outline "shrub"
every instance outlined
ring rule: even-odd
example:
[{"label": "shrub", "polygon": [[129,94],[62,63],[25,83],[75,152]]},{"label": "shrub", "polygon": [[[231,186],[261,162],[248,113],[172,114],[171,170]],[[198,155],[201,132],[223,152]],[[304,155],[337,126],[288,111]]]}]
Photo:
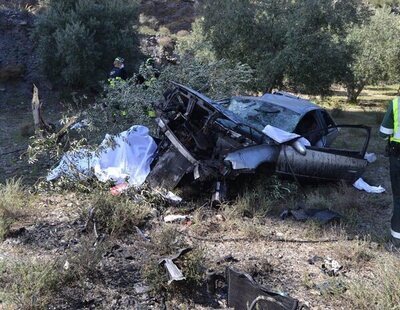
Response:
[{"label": "shrub", "polygon": [[173,296],[177,298],[181,297],[185,300],[187,300],[189,294],[198,290],[204,280],[205,266],[205,254],[204,250],[200,248],[196,248],[179,258],[176,262],[186,279],[181,282],[174,282],[170,285],[167,284],[168,280],[168,276],[164,267],[160,266],[159,261],[154,259],[147,261],[143,266],[141,271],[144,278],[147,283],[156,294],[161,294],[166,293],[170,296]]},{"label": "shrub", "polygon": [[216,60],[216,54],[211,43],[206,39],[206,35],[203,29],[204,25],[204,21],[201,19],[197,19],[192,25],[191,31],[189,34],[178,32],[177,37],[177,49],[179,54],[183,55],[188,54],[193,56],[197,59],[204,62],[210,62]]},{"label": "shrub", "polygon": [[[162,99],[162,95],[169,85],[170,81],[175,81],[193,88],[204,93],[212,98],[221,98],[237,93],[244,92],[247,86],[252,81],[252,71],[247,65],[241,64],[234,64],[225,60],[221,60],[209,62],[203,62],[191,57],[184,57],[181,61],[179,65],[168,65],[162,70],[158,79],[154,78],[154,73],[151,68],[142,65],[140,69],[140,74],[146,78],[146,85],[137,85],[133,79],[127,82],[123,81],[119,82],[112,86],[106,85],[106,95],[102,102],[105,107],[104,109],[94,109],[89,112],[95,128],[107,128],[108,132],[113,129],[115,134],[126,129],[135,124],[145,125],[152,129],[156,127],[153,119],[148,116],[148,110],[152,109],[152,103],[155,103]],[[111,124],[105,127],[104,124]]]},{"label": "shrub", "polygon": [[23,213],[23,208],[26,203],[26,194],[20,179],[17,180],[11,179],[4,184],[0,184],[0,240],[4,239],[7,235],[9,231],[11,226]]},{"label": "shrub", "polygon": [[[128,129],[134,124],[148,126],[154,135],[156,124],[153,118],[149,117],[149,111],[153,109],[152,104],[160,101],[171,80],[188,86],[213,98],[221,98],[235,94],[244,92],[252,80],[252,70],[245,64],[235,64],[225,60],[218,60],[210,62],[203,62],[189,56],[185,56],[178,65],[169,65],[162,69],[159,75],[156,79],[154,69],[144,64],[140,66],[139,72],[146,80],[145,84],[136,84],[135,78],[125,81],[116,81],[111,85],[105,84],[105,96],[98,99],[98,103],[85,111],[85,116],[88,120],[89,128],[74,136],[67,134],[60,142],[56,133],[44,138],[33,140],[29,148],[29,155],[32,163],[40,156],[44,155],[59,158],[65,151],[84,147],[97,146],[104,138],[105,134],[117,134]],[[66,117],[64,121],[68,122],[73,117]]]},{"label": "shrub", "polygon": [[106,78],[108,70],[116,56],[123,56],[129,64],[136,64],[139,58],[137,35],[133,27],[137,22],[137,0],[100,0],[96,1],[86,0],[71,0],[67,1],[57,0],[47,0],[47,9],[37,20],[34,35],[37,42],[37,51],[43,70],[48,77],[55,81],[61,81],[69,85],[81,87],[92,86],[99,80]]},{"label": "shrub", "polygon": [[151,212],[150,206],[145,200],[134,202],[125,197],[116,197],[106,193],[95,193],[93,196],[89,204],[92,209],[93,207],[93,218],[96,222],[98,229],[113,235],[118,236],[127,233],[131,233],[136,231],[135,226],[139,226],[145,223],[145,221],[149,216]]},{"label": "shrub", "polygon": [[371,275],[367,277],[362,276],[348,284],[348,291],[345,296],[354,309],[398,309],[400,302],[400,265],[397,257],[393,256],[393,257],[386,256],[381,258],[377,263]]},{"label": "shrub", "polygon": [[41,262],[34,261],[28,262],[7,263],[3,262],[0,265],[0,298],[4,303],[5,309],[34,309],[44,309],[51,301],[54,296],[54,293],[62,287],[62,281],[64,276],[59,262],[55,263]]},{"label": "shrub", "polygon": [[359,0],[336,1],[326,0],[289,1],[275,0],[254,1],[246,0],[203,0],[201,4],[204,20],[202,24],[207,41],[212,45],[217,58],[225,58],[234,61],[243,61],[256,70],[256,83],[252,86],[257,90],[263,90],[286,86],[296,86],[296,90],[306,92],[310,94],[326,94],[329,90],[331,84],[344,75],[350,59],[343,41],[348,29],[353,25],[366,20],[368,15],[366,6]]}]

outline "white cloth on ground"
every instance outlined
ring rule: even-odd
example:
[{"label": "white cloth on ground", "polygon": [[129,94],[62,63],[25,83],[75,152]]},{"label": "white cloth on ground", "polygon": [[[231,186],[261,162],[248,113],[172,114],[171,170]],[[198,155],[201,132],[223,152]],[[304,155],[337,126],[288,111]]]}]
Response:
[{"label": "white cloth on ground", "polygon": [[[59,165],[48,174],[47,179],[49,181],[54,180],[61,176],[65,176],[72,179],[84,179],[95,175],[100,181],[104,182],[111,180],[117,184],[124,183],[127,179],[130,186],[140,186],[145,180],[150,171],[150,165],[153,159],[157,146],[153,139],[150,135],[147,127],[137,125],[115,136],[107,135],[100,145],[98,153],[92,152],[85,149],[66,153],[62,158]],[[114,145],[111,148],[110,144]]]}]

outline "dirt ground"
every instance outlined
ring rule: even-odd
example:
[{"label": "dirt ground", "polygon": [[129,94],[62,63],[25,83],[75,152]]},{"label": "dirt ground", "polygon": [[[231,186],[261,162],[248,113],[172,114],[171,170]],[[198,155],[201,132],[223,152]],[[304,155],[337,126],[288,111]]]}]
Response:
[{"label": "dirt ground", "polygon": [[[303,186],[308,198],[304,199],[299,195],[289,196],[277,202],[273,212],[250,217],[234,214],[240,202],[233,199],[230,205],[212,209],[204,198],[181,206],[165,206],[156,208],[147,222],[140,227],[145,236],[151,239],[147,242],[140,233],[132,233],[113,238],[99,230],[97,238],[93,230],[85,230],[91,194],[67,191],[58,192],[34,190],[32,185],[47,174],[48,165],[28,165],[24,153],[27,146],[31,120],[28,80],[16,86],[8,82],[6,89],[0,93],[0,184],[9,179],[22,177],[30,193],[30,207],[25,216],[13,224],[10,235],[0,245],[0,264],[20,262],[39,263],[61,262],[65,273],[83,273],[78,281],[55,292],[44,308],[57,309],[226,309],[226,291],[220,289],[215,296],[207,295],[204,280],[196,291],[183,294],[161,296],[152,290],[142,268],[152,259],[160,259],[154,252],[154,232],[172,228],[184,242],[196,249],[201,249],[205,256],[201,263],[203,267],[222,271],[227,267],[248,272],[260,283],[274,291],[298,299],[312,309],[368,309],[357,302],[357,283],[376,283],[377,291],[381,288],[380,270],[384,264],[390,265],[400,254],[386,250],[392,204],[387,157],[382,156],[385,144],[378,136],[378,128],[387,102],[396,95],[396,87],[370,87],[364,91],[359,105],[345,105],[342,91],[337,89],[334,96],[322,99],[313,98],[328,109],[338,123],[364,124],[373,127],[369,151],[377,154],[377,161],[369,165],[363,178],[373,185],[382,185],[387,191],[382,194],[368,194],[345,184],[324,184]],[[297,222],[291,219],[283,220],[278,216],[281,210],[295,207],[299,202],[311,207],[329,208],[344,215],[338,224],[321,225],[314,222]],[[314,257],[331,258],[344,267],[335,277],[323,272],[322,261],[312,261]],[[23,296],[29,296],[29,276],[20,281],[28,286],[25,291],[19,288],[18,295],[21,299],[14,299],[15,308],[33,309],[32,304],[21,302]],[[185,214],[192,218],[189,223],[164,224],[163,218],[166,214]],[[54,106],[45,110],[47,118],[56,121],[62,108],[55,100]],[[370,291],[370,309],[386,309],[376,302],[375,293]],[[7,309],[4,296],[0,290],[0,309]],[[104,244],[99,253],[92,252],[94,244]],[[220,260],[228,255],[233,256],[234,260]],[[22,97],[11,95],[11,91],[21,94],[23,88]],[[33,298],[29,301],[34,305],[37,300]]]}]

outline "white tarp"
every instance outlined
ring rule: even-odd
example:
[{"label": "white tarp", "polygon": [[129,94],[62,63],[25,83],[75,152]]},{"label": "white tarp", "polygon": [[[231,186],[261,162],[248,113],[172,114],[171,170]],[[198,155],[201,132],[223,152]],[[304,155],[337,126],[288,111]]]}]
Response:
[{"label": "white tarp", "polygon": [[47,181],[51,181],[63,176],[73,179],[85,179],[94,175],[91,169],[93,166],[95,161],[97,161],[97,158],[94,153],[86,149],[81,149],[77,151],[71,151],[64,154],[58,166],[51,171],[47,176]]},{"label": "white tarp", "polygon": [[68,177],[81,179],[95,175],[102,182],[112,180],[118,184],[128,181],[129,185],[134,186],[140,186],[145,180],[150,171],[150,165],[153,159],[157,146],[153,139],[149,134],[148,128],[143,126],[138,125],[132,127],[116,136],[107,135],[101,144],[98,153],[82,150],[75,152],[69,152],[64,155],[59,165],[49,173],[46,180],[51,181],[63,175]]}]

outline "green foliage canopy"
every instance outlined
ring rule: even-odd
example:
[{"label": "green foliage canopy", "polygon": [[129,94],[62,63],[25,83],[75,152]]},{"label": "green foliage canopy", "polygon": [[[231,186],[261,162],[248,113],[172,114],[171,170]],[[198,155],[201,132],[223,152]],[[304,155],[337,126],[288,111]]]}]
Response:
[{"label": "green foliage canopy", "polygon": [[349,47],[353,50],[354,60],[350,65],[349,70],[349,74],[345,82],[348,94],[348,101],[355,101],[365,85],[383,82],[390,83],[396,83],[400,81],[399,73],[400,69],[400,16],[390,13],[389,9],[387,8],[377,9],[375,13],[371,18],[370,22],[352,29],[347,38]]},{"label": "green foliage canopy", "polygon": [[206,37],[211,43],[218,58],[224,58],[247,63],[256,71],[257,82],[255,86],[259,91],[283,86],[284,82],[291,86],[296,86],[297,90],[313,94],[324,94],[328,92],[332,83],[341,79],[347,70],[346,59],[349,59],[344,39],[350,27],[368,18],[369,13],[367,8],[361,0],[323,0],[319,1],[311,0],[298,1],[284,0],[226,0],[220,1],[204,0],[203,9],[204,22],[203,27]]},{"label": "green foliage canopy", "polygon": [[[190,87],[207,95],[214,99],[221,99],[236,94],[242,93],[248,88],[252,81],[253,72],[249,66],[244,64],[234,64],[226,60],[217,60],[209,62],[203,62],[189,56],[184,56],[179,65],[169,65],[163,68],[158,79],[151,79],[152,74],[151,69],[143,65],[140,68],[139,73],[143,75],[148,82],[144,85],[137,85],[133,79],[126,82],[122,81],[117,83],[113,86],[106,86],[106,95],[102,102],[106,107],[101,111],[94,109],[89,111],[91,123],[97,128],[106,129],[108,133],[117,133],[135,124],[139,124],[147,126],[154,130],[156,126],[154,119],[148,116],[148,111],[153,109],[151,104],[155,104],[161,100],[165,91],[170,85],[170,81],[174,81]],[[105,132],[101,132],[102,137]]]},{"label": "green foliage canopy", "polygon": [[135,64],[139,58],[138,42],[134,27],[138,17],[138,5],[137,0],[47,0],[47,9],[37,20],[34,35],[37,42],[37,51],[43,70],[52,81],[60,81],[72,86],[83,87],[95,85],[98,80],[105,79],[115,57],[120,56],[124,57],[129,64]]}]

